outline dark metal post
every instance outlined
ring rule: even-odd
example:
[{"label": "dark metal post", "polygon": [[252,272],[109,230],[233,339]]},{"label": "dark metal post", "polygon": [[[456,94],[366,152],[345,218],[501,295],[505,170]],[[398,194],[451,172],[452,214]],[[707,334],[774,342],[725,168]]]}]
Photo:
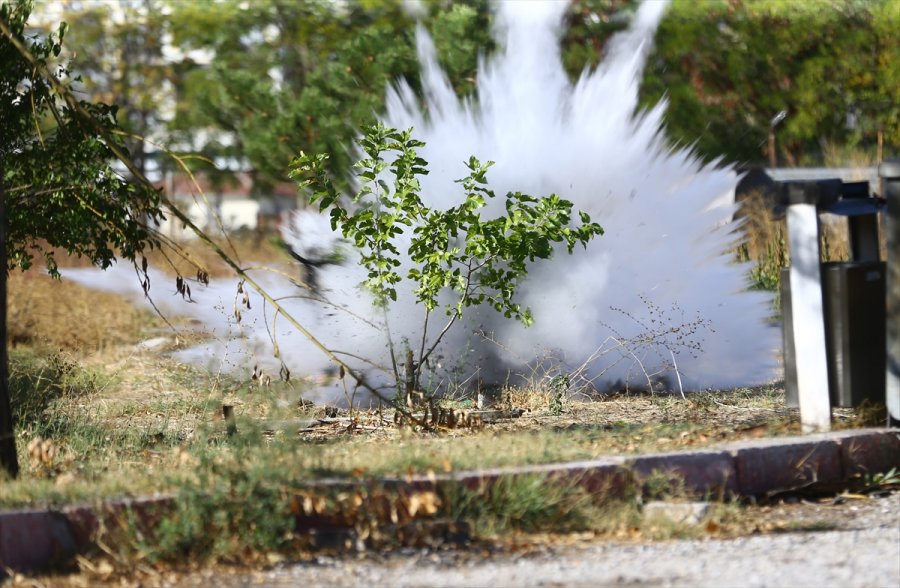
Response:
[{"label": "dark metal post", "polygon": [[228,436],[230,437],[237,433],[237,428],[234,413],[234,405],[223,405],[222,407],[223,417],[225,421],[226,425],[226,431]]},{"label": "dark metal post", "polygon": [[787,116],[787,110],[782,110],[773,117],[770,121],[770,128],[768,138],[768,147],[769,164],[772,169],[777,168],[777,161],[776,128]]}]

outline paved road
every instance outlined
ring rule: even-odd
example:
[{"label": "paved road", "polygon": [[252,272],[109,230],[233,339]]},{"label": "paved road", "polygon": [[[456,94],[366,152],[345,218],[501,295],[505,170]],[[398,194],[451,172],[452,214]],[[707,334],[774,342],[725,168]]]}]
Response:
[{"label": "paved road", "polygon": [[291,586],[490,587],[618,586],[725,587],[900,587],[900,492],[886,497],[851,501],[839,506],[812,504],[779,507],[764,514],[772,519],[789,520],[820,523],[832,530],[749,536],[730,540],[707,540],[636,544],[608,542],[543,547],[526,555],[505,553],[485,556],[470,552],[444,551],[433,553],[413,552],[382,556],[334,558],[323,557],[314,563],[294,564],[267,571],[223,575],[223,569],[180,579],[179,586],[219,585],[228,587],[249,586],[287,587]]}]

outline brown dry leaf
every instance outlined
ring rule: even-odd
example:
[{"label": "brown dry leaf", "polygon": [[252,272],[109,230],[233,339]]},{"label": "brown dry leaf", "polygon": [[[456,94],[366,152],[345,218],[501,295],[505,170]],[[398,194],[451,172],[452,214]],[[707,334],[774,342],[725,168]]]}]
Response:
[{"label": "brown dry leaf", "polygon": [[705,529],[707,533],[713,534],[719,531],[721,527],[718,523],[712,520],[708,520],[706,524]]},{"label": "brown dry leaf", "polygon": [[30,459],[38,464],[52,464],[57,454],[56,447],[51,439],[44,439],[40,437],[35,437],[27,445],[26,450]]},{"label": "brown dry leaf", "polygon": [[314,506],[313,501],[311,497],[307,495],[303,497],[302,506],[303,512],[308,515],[313,514],[314,512]]},{"label": "brown dry leaf", "polygon": [[441,503],[440,499],[434,491],[424,491],[415,493],[409,496],[407,502],[407,507],[410,517],[415,517],[417,513],[421,512],[428,516],[434,515],[438,510]]},{"label": "brown dry leaf", "polygon": [[77,480],[77,476],[70,472],[60,474],[56,479],[54,484],[58,487],[65,487],[70,485]]},{"label": "brown dry leaf", "polygon": [[173,449],[173,457],[178,465],[191,467],[198,465],[198,460],[182,447],[177,447]]},{"label": "brown dry leaf", "polygon": [[738,431],[749,435],[755,438],[764,436],[768,429],[768,424],[762,424],[760,425],[753,426],[742,429]]},{"label": "brown dry leaf", "polygon": [[398,510],[396,504],[391,503],[390,508],[390,519],[391,523],[395,524],[399,524],[399,515]]},{"label": "brown dry leaf", "polygon": [[115,569],[113,565],[108,560],[104,559],[97,561],[92,561],[80,555],[76,555],[75,558],[79,568],[106,579],[114,573]]}]

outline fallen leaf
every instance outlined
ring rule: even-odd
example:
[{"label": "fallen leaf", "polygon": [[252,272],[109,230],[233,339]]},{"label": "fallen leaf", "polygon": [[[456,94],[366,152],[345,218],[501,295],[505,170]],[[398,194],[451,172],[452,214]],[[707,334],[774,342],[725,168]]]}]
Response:
[{"label": "fallen leaf", "polygon": [[421,511],[428,516],[434,515],[437,512],[440,505],[440,499],[435,492],[430,491],[414,493],[409,496],[407,507],[410,517],[415,517],[417,513]]}]

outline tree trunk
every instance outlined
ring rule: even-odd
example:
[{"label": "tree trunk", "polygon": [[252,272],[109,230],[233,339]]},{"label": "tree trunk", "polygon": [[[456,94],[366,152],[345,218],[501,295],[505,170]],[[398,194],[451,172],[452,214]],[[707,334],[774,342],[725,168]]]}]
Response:
[{"label": "tree trunk", "polygon": [[19,470],[15,439],[15,434],[9,392],[7,336],[7,280],[8,274],[7,251],[7,218],[5,198],[5,191],[3,183],[4,171],[4,159],[0,153],[0,465],[12,479],[17,477]]}]

